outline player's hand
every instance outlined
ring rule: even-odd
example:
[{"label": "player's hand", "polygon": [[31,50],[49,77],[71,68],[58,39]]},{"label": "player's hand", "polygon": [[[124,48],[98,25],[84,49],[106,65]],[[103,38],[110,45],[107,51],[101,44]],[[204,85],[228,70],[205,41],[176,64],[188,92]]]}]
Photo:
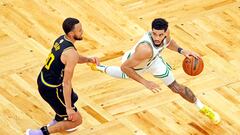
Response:
[{"label": "player's hand", "polygon": [[90,58],[92,59],[92,63],[97,64],[95,65],[100,65],[100,61],[99,58],[95,57]]},{"label": "player's hand", "polygon": [[182,50],[182,53],[185,57],[190,58],[190,56],[193,56],[198,59],[200,56],[200,55],[193,51],[186,50]]},{"label": "player's hand", "polygon": [[76,112],[71,108],[67,109],[66,110],[68,116],[68,120],[72,121],[76,121],[77,119],[77,112]]},{"label": "player's hand", "polygon": [[144,84],[145,87],[149,89],[154,93],[159,92],[161,89],[159,85],[151,81],[146,81]]}]

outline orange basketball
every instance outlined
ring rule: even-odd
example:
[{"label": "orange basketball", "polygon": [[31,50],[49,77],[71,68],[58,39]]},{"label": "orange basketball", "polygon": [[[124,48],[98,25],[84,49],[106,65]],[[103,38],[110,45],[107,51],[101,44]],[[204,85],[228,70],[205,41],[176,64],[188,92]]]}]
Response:
[{"label": "orange basketball", "polygon": [[189,75],[194,76],[199,75],[202,71],[204,67],[204,64],[202,59],[200,58],[196,58],[192,56],[189,57],[191,58],[187,58],[187,56],[183,61],[183,62],[182,66],[185,73]]}]

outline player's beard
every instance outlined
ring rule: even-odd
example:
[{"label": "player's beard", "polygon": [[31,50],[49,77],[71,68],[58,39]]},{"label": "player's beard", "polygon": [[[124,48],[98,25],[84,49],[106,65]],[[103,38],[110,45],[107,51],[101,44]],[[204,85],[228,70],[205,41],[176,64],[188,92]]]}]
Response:
[{"label": "player's beard", "polygon": [[76,40],[82,40],[84,38],[80,37],[77,37],[75,34],[73,38]]},{"label": "player's beard", "polygon": [[161,44],[162,43],[158,41],[156,44],[156,41],[154,41],[154,43],[156,46],[160,46]]}]

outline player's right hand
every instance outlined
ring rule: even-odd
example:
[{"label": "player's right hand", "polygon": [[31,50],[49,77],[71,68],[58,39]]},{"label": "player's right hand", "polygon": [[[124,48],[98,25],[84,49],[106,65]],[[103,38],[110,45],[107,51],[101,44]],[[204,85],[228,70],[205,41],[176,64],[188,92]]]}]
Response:
[{"label": "player's right hand", "polygon": [[193,56],[197,59],[201,56],[197,53],[193,51],[186,50],[182,50],[182,55],[183,55],[188,58],[190,58],[190,56]]},{"label": "player's right hand", "polygon": [[66,110],[68,116],[68,120],[72,121],[76,121],[77,119],[77,112],[76,112],[71,108],[67,109]]},{"label": "player's right hand", "polygon": [[144,84],[144,86],[150,90],[154,93],[159,92],[161,89],[159,85],[151,81],[146,81]]}]

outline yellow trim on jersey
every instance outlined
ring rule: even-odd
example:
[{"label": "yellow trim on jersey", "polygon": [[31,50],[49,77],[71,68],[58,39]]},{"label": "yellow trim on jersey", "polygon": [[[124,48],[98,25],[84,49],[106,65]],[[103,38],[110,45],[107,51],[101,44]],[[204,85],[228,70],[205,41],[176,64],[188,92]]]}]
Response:
[{"label": "yellow trim on jersey", "polygon": [[44,79],[43,77],[43,73],[41,71],[41,80],[43,84],[49,87],[55,88],[61,86],[62,84],[55,85],[47,83]]}]

